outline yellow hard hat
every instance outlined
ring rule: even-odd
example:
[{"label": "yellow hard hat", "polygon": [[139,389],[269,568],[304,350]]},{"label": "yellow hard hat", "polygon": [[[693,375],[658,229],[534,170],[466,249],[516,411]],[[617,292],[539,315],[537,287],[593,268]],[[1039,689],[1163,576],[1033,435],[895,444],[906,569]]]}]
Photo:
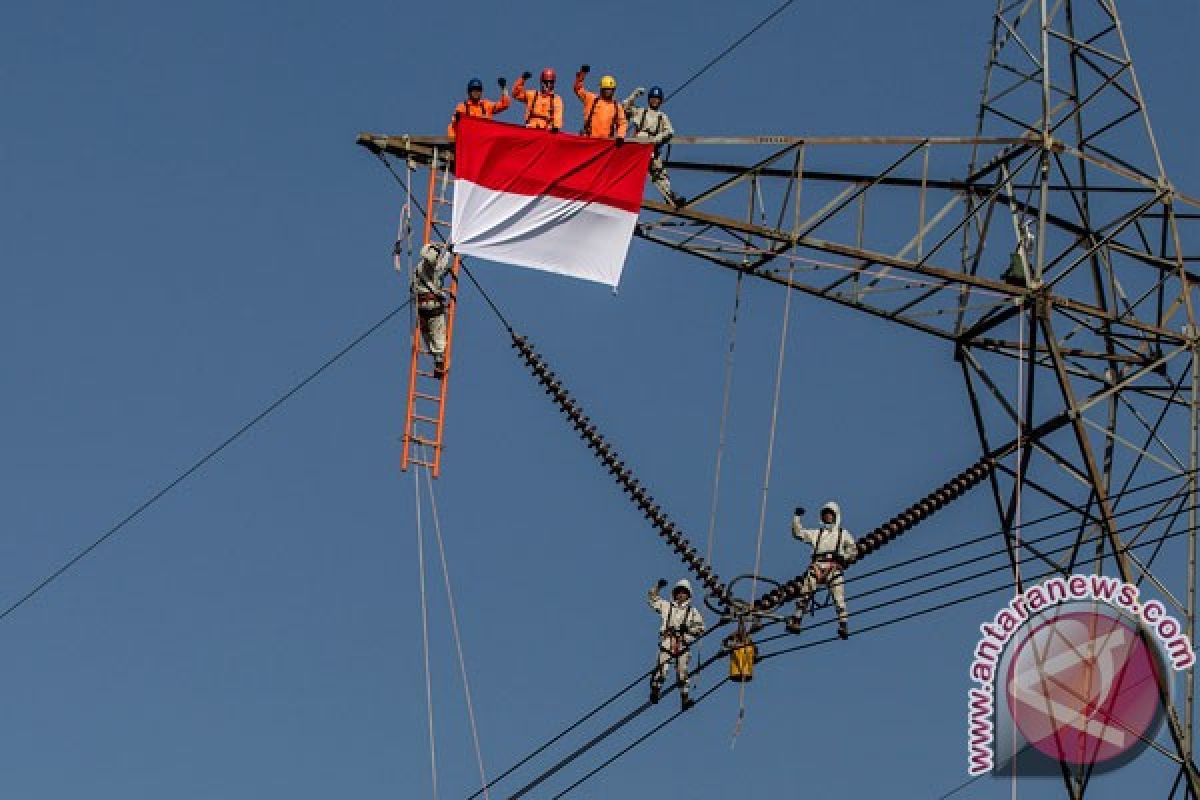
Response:
[{"label": "yellow hard hat", "polygon": [[600,81],[600,88],[605,89],[615,89],[617,85],[616,80],[612,75],[604,75]]}]

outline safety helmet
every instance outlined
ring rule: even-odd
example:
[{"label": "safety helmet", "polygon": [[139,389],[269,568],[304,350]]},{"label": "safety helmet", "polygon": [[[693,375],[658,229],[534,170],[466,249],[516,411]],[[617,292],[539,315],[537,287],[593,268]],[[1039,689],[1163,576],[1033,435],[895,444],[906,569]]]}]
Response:
[{"label": "safety helmet", "polygon": [[662,88],[658,86],[652,86],[649,90],[648,95],[648,99],[658,99],[662,100],[664,97],[664,93]]},{"label": "safety helmet", "polygon": [[687,592],[689,599],[693,594],[691,586],[688,580],[685,578],[678,581],[672,588],[672,598],[680,590]]},{"label": "safety helmet", "polygon": [[600,81],[600,89],[615,89],[617,85],[616,79],[610,75],[604,75]]},{"label": "safety helmet", "polygon": [[552,82],[556,81],[556,73],[554,69],[548,67],[542,70],[540,78],[542,82]]},{"label": "safety helmet", "polygon": [[467,92],[476,91],[483,91],[483,85],[482,81],[478,78],[473,78],[469,80],[467,87]]}]

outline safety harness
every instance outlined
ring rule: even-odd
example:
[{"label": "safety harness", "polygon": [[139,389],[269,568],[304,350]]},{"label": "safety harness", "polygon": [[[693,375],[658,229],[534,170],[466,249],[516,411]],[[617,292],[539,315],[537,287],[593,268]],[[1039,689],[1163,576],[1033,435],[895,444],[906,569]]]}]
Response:
[{"label": "safety harness", "polygon": [[[553,92],[544,95],[540,88],[534,92],[534,98],[527,105],[527,111],[525,121],[527,127],[530,120],[536,117],[547,120],[547,127],[553,127],[555,100],[558,96]],[[549,114],[547,115],[535,112],[538,98],[543,96],[549,98],[548,108]]]},{"label": "safety harness", "polygon": [[457,130],[458,123],[464,115],[468,117],[477,117],[485,119],[491,119],[492,115],[486,105],[487,101],[481,98],[479,102],[474,105],[478,108],[480,113],[476,114],[471,114],[472,102],[468,99],[463,101],[455,108],[453,125]]},{"label": "safety harness", "polygon": [[[478,117],[486,119],[490,119],[492,115],[486,104],[489,102],[482,98],[478,103],[473,103],[469,99],[464,101],[460,105],[462,110],[456,110],[456,118],[460,118],[464,115],[468,117]],[[470,113],[473,106],[478,108],[479,114]]]},{"label": "safety harness", "polygon": [[[433,317],[444,313],[446,305],[446,299],[438,278],[439,265],[435,264],[432,270],[432,275],[426,275],[422,273],[423,264],[419,264],[412,280],[412,293],[414,297],[418,314],[424,317]],[[445,253],[439,253],[439,260],[445,257]]]},{"label": "safety harness", "polygon": [[663,116],[661,112],[656,112],[656,123],[655,128],[652,132],[645,129],[644,124],[646,117],[650,109],[646,107],[639,107],[635,110],[640,112],[639,121],[636,125],[639,133],[644,132],[653,137],[657,137],[661,131]]},{"label": "safety harness", "polygon": [[817,577],[818,587],[825,589],[825,596],[823,602],[817,600],[817,588],[809,597],[807,611],[811,616],[818,610],[828,607],[832,601],[830,590],[830,584],[837,577],[837,573],[843,573],[848,566],[846,559],[836,550],[829,553],[818,554],[817,550],[826,532],[834,533],[836,537],[835,548],[840,546],[843,530],[839,527],[836,531],[821,529],[814,545],[812,558],[808,569]]},{"label": "safety harness", "polygon": [[[593,95],[594,99],[589,108],[581,134],[585,136],[591,136],[591,125],[592,119],[596,106],[603,98],[599,95]],[[609,137],[611,138],[615,137],[618,129],[618,111],[623,109],[617,102],[615,97],[608,101],[614,106],[614,111],[611,122]]]},{"label": "safety harness", "polygon": [[[671,623],[675,606],[674,602],[669,601],[666,623],[660,635],[660,647],[663,651],[668,653],[672,658],[679,658],[687,648],[686,637],[690,618],[695,608],[689,604],[683,611],[683,617],[678,626],[672,626]],[[667,640],[664,645],[661,640]]]}]

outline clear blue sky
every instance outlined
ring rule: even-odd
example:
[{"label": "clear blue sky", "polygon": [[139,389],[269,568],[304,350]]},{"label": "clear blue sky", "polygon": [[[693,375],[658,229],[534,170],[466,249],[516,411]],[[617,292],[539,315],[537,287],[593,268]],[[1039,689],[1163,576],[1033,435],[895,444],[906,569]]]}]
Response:
[{"label": "clear blue sky", "polygon": [[[0,604],[6,605],[405,296],[388,258],[400,199],[389,175],[353,142],[357,131],[441,133],[466,80],[555,65],[565,77],[582,61],[631,85],[677,84],[776,3],[363,4],[324,2],[90,3],[42,1],[0,9],[0,244],[2,248],[0,446]],[[0,791],[10,798],[380,798],[429,796],[411,478],[397,472],[408,329],[394,323],[0,627]],[[479,297],[467,289],[461,311],[445,472],[437,487],[487,765],[494,773],[649,665],[656,623],[642,601],[646,586],[679,570],[530,381]],[[730,750],[737,694],[720,694],[579,791],[582,797],[868,796],[934,797],[963,779],[965,674],[976,626],[999,602],[985,600],[933,618],[765,664],[748,692],[745,731]],[[732,276],[635,242],[618,296],[595,286],[481,263],[478,273],[519,328],[531,336],[666,508],[697,539],[706,531]],[[860,534],[976,457],[963,386],[948,349],[849,312],[796,298],[764,556],[768,574],[795,574],[808,555],[785,537],[790,508],[836,497]],[[800,2],[669,106],[677,130],[698,134],[971,134],[989,31],[990,2]],[[751,566],[782,293],[754,283],[746,291],[717,553],[725,575]],[[1124,19],[1169,172],[1183,189],[1200,194],[1193,51],[1200,15],[1194,2],[1124,3]],[[434,592],[434,660],[442,797],[463,797],[477,785],[444,608]],[[897,559],[995,527],[983,497],[964,501],[888,552]],[[981,781],[968,796],[1006,797],[1010,787]],[[1096,784],[1102,793],[1133,785],[1133,771]],[[1022,796],[1057,795],[1053,783],[1022,785]]]}]

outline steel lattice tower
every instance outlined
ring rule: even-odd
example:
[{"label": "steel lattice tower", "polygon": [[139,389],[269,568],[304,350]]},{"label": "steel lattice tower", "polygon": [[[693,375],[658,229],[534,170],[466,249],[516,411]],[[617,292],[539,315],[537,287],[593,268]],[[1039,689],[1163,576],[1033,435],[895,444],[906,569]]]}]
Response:
[{"label": "steel lattice tower", "polygon": [[[1142,585],[1162,598],[1195,642],[1200,375],[1194,265],[1200,261],[1200,201],[1177,190],[1167,178],[1114,0],[997,0],[975,134],[961,137],[676,137],[669,169],[696,190],[682,209],[647,200],[635,235],[678,252],[912,329],[943,343],[961,368],[982,455],[997,463],[987,478],[1009,558],[1014,589],[1045,573],[1097,572]],[[1153,753],[1171,771],[1170,797],[1200,797],[1200,776],[1194,760],[1195,677],[1188,669],[1180,692],[1166,702],[1166,724]],[[1035,513],[1062,513],[1075,524],[1070,545],[1047,552],[1020,540],[1020,520]],[[446,138],[361,134],[359,144],[420,163],[446,156]],[[1063,784],[1072,799],[1085,796],[1091,774],[1063,768]],[[1125,494],[1142,485],[1160,486],[1152,506],[1135,513],[1126,510],[1145,501]],[[683,152],[721,155],[705,161],[678,157]]]}]

